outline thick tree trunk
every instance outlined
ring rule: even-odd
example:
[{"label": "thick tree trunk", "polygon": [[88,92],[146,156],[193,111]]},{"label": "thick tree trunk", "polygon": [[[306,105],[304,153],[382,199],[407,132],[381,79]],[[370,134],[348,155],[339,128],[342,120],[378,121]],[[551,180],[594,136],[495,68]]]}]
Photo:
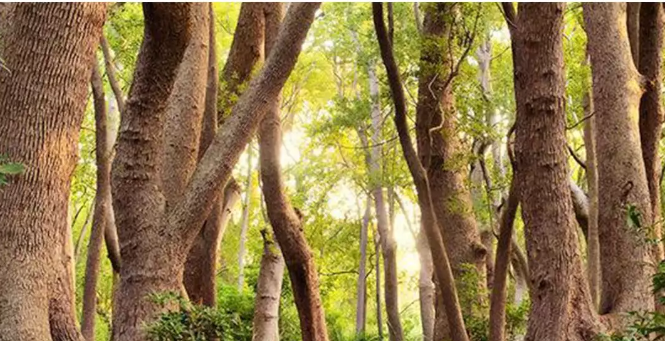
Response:
[{"label": "thick tree trunk", "polygon": [[368,230],[371,212],[371,197],[368,195],[365,211],[362,218],[360,234],[360,256],[356,295],[356,311],[355,330],[356,336],[361,337],[365,335],[366,319],[366,311],[367,305],[366,301],[367,295],[367,254],[368,234]]},{"label": "thick tree trunk", "polygon": [[145,341],[143,327],[161,309],[147,297],[153,292],[178,291],[182,288],[182,273],[187,254],[230,176],[232,169],[266,112],[277,97],[295,64],[319,3],[292,4],[273,50],[264,67],[235,105],[230,116],[215,137],[201,159],[180,199],[167,209],[159,175],[164,164],[162,159],[164,114],[166,103],[176,78],[176,72],[191,36],[192,24],[190,20],[193,4],[144,4],[146,23],[145,35],[123,121],[113,169],[113,194],[123,261],[119,291],[114,309],[114,337],[116,341]]},{"label": "thick tree trunk", "polygon": [[626,13],[626,25],[630,47],[630,55],[637,69],[640,59],[639,55],[640,51],[640,22],[641,2],[627,2],[626,5],[627,6]]},{"label": "thick tree trunk", "polygon": [[519,18],[508,19],[514,24],[511,32],[514,61],[515,93],[517,105],[515,151],[515,172],[524,221],[531,288],[531,308],[525,341],[546,340],[580,341],[593,339],[599,330],[582,267],[569,184],[565,130],[565,90],[563,60],[563,15],[565,4],[561,3],[540,4],[534,3],[520,3],[519,8]]},{"label": "thick tree trunk", "polygon": [[253,324],[253,334],[252,341],[279,341],[279,308],[285,263],[278,244],[274,241],[271,233],[266,230],[261,230],[264,242],[263,254],[261,260],[255,299],[255,306]]},{"label": "thick tree trunk", "polygon": [[[639,102],[642,94],[640,77],[632,62],[629,42],[625,24],[626,12],[626,3],[584,4],[584,18],[589,39],[588,48],[591,59],[593,82],[593,95],[596,129],[599,206],[599,234],[602,276],[602,293],[600,310],[602,314],[634,311],[651,310],[655,307],[651,291],[651,277],[654,271],[650,247],[646,239],[651,238],[652,211],[647,180],[641,148],[638,122]],[[633,221],[635,226],[630,226],[626,221]]]},{"label": "thick tree trunk", "polygon": [[[451,160],[459,160],[462,153],[462,146],[456,133],[456,121],[451,82],[453,75],[449,74],[441,75],[440,70],[449,70],[454,62],[448,55],[439,51],[447,49],[446,44],[453,44],[448,38],[453,24],[447,19],[450,15],[451,9],[449,4],[441,4],[436,6],[429,6],[425,13],[423,28],[424,43],[421,58],[421,73],[419,77],[418,103],[416,111],[416,133],[420,158],[428,173],[433,203],[454,276],[458,278],[466,271],[465,266],[470,265],[479,273],[477,287],[486,288],[485,256],[487,252],[480,239],[475,219],[469,190],[466,184],[466,164]],[[435,339],[449,338],[451,332],[448,327],[443,301],[437,299],[436,316]],[[463,302],[463,312],[470,314],[474,302]]]},{"label": "thick tree trunk", "polygon": [[[295,303],[298,310],[303,341],[324,341],[328,340],[324,314],[319,292],[317,271],[308,245],[302,230],[302,219],[292,206],[284,192],[284,181],[281,173],[280,158],[282,142],[279,109],[279,100],[275,97],[270,104],[270,108],[261,123],[259,134],[260,166],[263,192],[269,219],[274,231],[276,239],[281,247],[293,289]],[[274,40],[266,38],[266,51],[271,51]],[[283,4],[278,4],[272,11],[281,11]],[[314,11],[319,5],[306,4],[300,6],[311,6]],[[273,33],[276,28],[272,26],[266,33]],[[269,54],[274,57],[274,50]]]},{"label": "thick tree trunk", "polygon": [[596,154],[595,119],[593,116],[593,105],[590,93],[585,96],[584,110],[585,116],[589,117],[585,123],[584,130],[584,138],[586,153],[587,181],[589,196],[589,210],[587,246],[587,274],[593,306],[594,310],[598,311],[600,296],[601,273],[600,264],[600,250],[598,226],[598,172]]},{"label": "thick tree trunk", "polygon": [[99,273],[100,256],[104,234],[111,207],[111,186],[110,182],[111,156],[108,140],[107,118],[106,111],[106,102],[101,75],[98,63],[96,58],[93,63],[91,81],[95,114],[96,136],[95,149],[97,168],[97,188],[94,213],[86,263],[81,326],[83,337],[88,341],[94,341],[94,331],[96,312],[96,304],[97,294],[96,290]]},{"label": "thick tree trunk", "polygon": [[9,184],[0,191],[0,238],[3,246],[0,251],[0,341],[52,340],[53,335],[59,340],[80,340],[74,312],[71,266],[72,254],[64,254],[63,247],[71,245],[67,215],[70,181],[77,159],[77,141],[85,107],[90,68],[105,16],[105,4],[60,3],[56,4],[22,3],[13,6],[12,19],[3,24],[4,65],[12,72],[0,68],[0,152],[13,161],[22,163],[25,167],[24,173],[12,177]]},{"label": "thick tree trunk", "polygon": [[383,18],[383,8],[381,3],[373,3],[373,20],[380,48],[382,59],[387,71],[389,83],[395,107],[395,122],[403,152],[417,191],[419,205],[421,209],[422,221],[433,258],[437,260],[435,271],[436,277],[441,287],[441,297],[445,307],[447,320],[450,327],[450,335],[453,341],[468,341],[465,325],[463,320],[452,271],[435,212],[427,173],[421,163],[412,143],[406,118],[406,101],[399,73],[392,49],[392,44],[388,36]]},{"label": "thick tree trunk", "polygon": [[398,297],[399,292],[397,267],[396,244],[385,203],[383,189],[382,150],[381,146],[382,126],[382,116],[379,99],[379,83],[372,64],[368,66],[369,91],[372,102],[371,111],[371,119],[373,132],[371,154],[369,162],[370,186],[374,200],[377,223],[384,263],[384,289],[389,337],[389,341],[402,341],[404,337],[399,314],[400,311]]},{"label": "thick tree trunk", "polygon": [[[662,56],[664,33],[664,25],[662,4],[656,3],[642,3],[640,8],[639,53],[639,65],[638,70],[646,79],[646,87],[639,106],[640,114],[639,123],[642,152],[651,202],[654,240],[661,241],[662,235],[660,185],[661,166],[659,152],[659,143],[661,138],[663,118],[663,113],[661,101]],[[663,259],[663,245],[660,241],[653,246],[655,264]]]}]

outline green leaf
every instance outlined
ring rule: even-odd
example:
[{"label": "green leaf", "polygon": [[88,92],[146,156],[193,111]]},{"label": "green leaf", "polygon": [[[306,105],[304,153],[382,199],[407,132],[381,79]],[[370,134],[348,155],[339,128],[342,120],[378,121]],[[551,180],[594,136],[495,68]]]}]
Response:
[{"label": "green leaf", "polygon": [[19,163],[8,163],[6,164],[0,165],[0,173],[8,175],[16,175],[22,173],[25,169],[24,165]]}]

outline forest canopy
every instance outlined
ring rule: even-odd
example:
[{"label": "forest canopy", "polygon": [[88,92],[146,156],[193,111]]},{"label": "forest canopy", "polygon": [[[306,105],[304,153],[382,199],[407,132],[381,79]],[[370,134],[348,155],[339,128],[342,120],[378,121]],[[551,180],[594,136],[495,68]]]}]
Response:
[{"label": "forest canopy", "polygon": [[0,3],[0,341],[215,341],[370,341],[512,341],[647,341],[665,337],[665,257],[663,235],[662,162],[664,6],[658,3]]}]

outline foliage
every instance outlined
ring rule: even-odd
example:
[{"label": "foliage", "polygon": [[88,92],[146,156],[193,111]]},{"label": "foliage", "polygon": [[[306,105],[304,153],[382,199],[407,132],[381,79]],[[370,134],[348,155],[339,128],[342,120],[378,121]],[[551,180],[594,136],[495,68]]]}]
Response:
[{"label": "foliage", "polygon": [[8,183],[8,178],[9,176],[21,174],[25,169],[24,165],[20,163],[15,162],[11,162],[5,155],[0,154],[0,188]]}]

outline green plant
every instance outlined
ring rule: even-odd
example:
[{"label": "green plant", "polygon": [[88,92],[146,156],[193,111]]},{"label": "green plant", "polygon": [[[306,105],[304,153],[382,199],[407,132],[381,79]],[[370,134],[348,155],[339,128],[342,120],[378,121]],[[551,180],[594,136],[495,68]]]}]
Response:
[{"label": "green plant", "polygon": [[23,164],[14,162],[10,162],[6,156],[0,154],[0,187],[4,186],[4,185],[8,184],[8,176],[17,175],[23,172],[25,168]]}]

